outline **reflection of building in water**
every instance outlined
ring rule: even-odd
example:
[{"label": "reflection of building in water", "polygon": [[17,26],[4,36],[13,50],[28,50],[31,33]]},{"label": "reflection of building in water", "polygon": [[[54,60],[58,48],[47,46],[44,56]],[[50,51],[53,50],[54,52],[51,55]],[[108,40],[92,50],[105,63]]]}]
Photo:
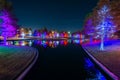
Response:
[{"label": "reflection of building in water", "polygon": [[49,47],[54,48],[58,46],[59,45],[59,41],[47,41],[47,44],[45,44]]},{"label": "reflection of building in water", "polygon": [[59,45],[59,41],[50,41],[49,43],[49,47],[55,48],[56,47]]},{"label": "reflection of building in water", "polygon": [[60,43],[60,45],[62,45],[66,46],[68,44],[68,40],[61,40]]},{"label": "reflection of building in water", "polygon": [[29,41],[8,41],[7,40],[6,45],[10,45],[23,46],[32,46],[32,42],[33,43],[30,39]]},{"label": "reflection of building in water", "polygon": [[63,42],[65,47],[68,43],[68,40],[64,40]]},{"label": "reflection of building in water", "polygon": [[12,40],[11,42],[6,42],[6,45],[13,45],[13,44]]},{"label": "reflection of building in water", "polygon": [[35,41],[34,43],[38,45],[40,45],[46,48],[47,47],[55,48],[56,47],[59,45],[64,45],[65,46],[69,43],[68,40],[64,40],[56,41],[50,40],[46,41],[48,40],[44,40],[42,41]]},{"label": "reflection of building in water", "polygon": [[16,41],[15,40],[14,45],[19,45],[19,43],[20,42]]},{"label": "reflection of building in water", "polygon": [[30,41],[32,40],[28,41],[28,45],[31,46],[32,46],[32,41]]},{"label": "reflection of building in water", "polygon": [[21,41],[21,46],[25,46],[25,41]]},{"label": "reflection of building in water", "polygon": [[73,43],[78,44],[82,44],[83,42],[83,41],[79,39],[75,39],[74,41],[73,39]]},{"label": "reflection of building in water", "polygon": [[81,44],[80,40],[72,40],[74,41],[66,39],[64,40],[37,40],[33,41],[31,40],[21,41],[23,40],[19,41],[9,41],[5,44],[7,45],[11,45],[22,46],[32,46],[33,43],[37,45],[39,45],[45,47],[45,48],[48,47],[54,48],[58,46],[58,45],[62,45],[65,46],[72,42],[76,44]]}]

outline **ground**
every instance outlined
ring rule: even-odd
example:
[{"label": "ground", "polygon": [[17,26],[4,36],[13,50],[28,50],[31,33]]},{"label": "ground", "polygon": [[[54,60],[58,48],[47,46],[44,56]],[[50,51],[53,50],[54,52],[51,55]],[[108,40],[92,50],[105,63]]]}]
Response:
[{"label": "ground", "polygon": [[83,46],[92,56],[107,68],[107,69],[118,77],[120,78],[120,40],[114,40],[110,41],[106,41],[105,44],[105,50],[104,51],[100,51],[99,46],[101,45],[99,43],[95,43],[84,45]]},{"label": "ground", "polygon": [[20,74],[31,62],[33,60],[35,56],[36,50],[33,49],[35,48],[27,47],[23,46],[25,47],[17,46],[4,46],[0,45],[0,80],[12,80]]}]

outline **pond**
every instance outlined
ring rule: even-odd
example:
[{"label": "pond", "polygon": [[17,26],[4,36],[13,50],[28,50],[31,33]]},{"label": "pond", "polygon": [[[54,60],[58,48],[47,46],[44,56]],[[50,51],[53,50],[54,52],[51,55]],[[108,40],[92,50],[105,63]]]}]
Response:
[{"label": "pond", "polygon": [[39,53],[39,55],[38,59],[36,63],[29,73],[26,76],[24,80],[70,80],[68,79],[77,80],[107,80],[107,76],[106,78],[102,73],[92,61],[91,61],[82,48],[80,44],[81,44],[80,40],[27,40],[25,41],[9,41],[5,44],[9,45],[26,46],[30,46],[38,49]]}]

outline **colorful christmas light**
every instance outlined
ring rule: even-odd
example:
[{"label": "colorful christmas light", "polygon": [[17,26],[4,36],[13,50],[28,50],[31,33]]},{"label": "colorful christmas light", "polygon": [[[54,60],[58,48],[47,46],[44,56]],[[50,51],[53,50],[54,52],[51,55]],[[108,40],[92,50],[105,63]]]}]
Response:
[{"label": "colorful christmas light", "polygon": [[112,17],[109,12],[110,10],[108,6],[106,5],[105,5],[99,10],[98,11],[98,18],[100,19],[99,23],[96,28],[97,33],[100,37],[101,39],[100,50],[102,50],[103,52],[104,48],[104,42],[105,38],[108,38],[108,36],[113,34],[115,31],[115,27],[111,19],[112,19]]}]

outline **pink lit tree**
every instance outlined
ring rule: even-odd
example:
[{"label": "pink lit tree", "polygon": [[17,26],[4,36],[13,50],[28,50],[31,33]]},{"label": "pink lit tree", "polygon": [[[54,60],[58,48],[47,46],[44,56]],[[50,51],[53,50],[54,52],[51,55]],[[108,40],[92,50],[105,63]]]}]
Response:
[{"label": "pink lit tree", "polygon": [[4,37],[4,42],[6,42],[6,40],[8,37],[12,37],[15,36],[17,29],[17,23],[16,25],[17,21],[14,17],[9,10],[3,9],[1,10],[0,11],[0,35]]}]

